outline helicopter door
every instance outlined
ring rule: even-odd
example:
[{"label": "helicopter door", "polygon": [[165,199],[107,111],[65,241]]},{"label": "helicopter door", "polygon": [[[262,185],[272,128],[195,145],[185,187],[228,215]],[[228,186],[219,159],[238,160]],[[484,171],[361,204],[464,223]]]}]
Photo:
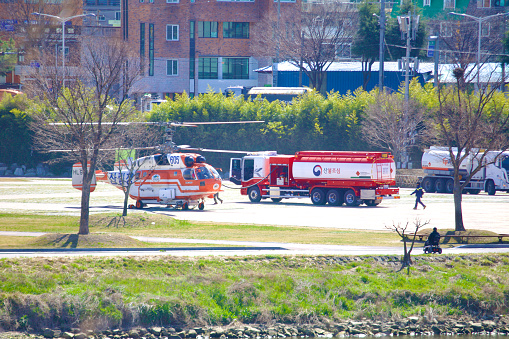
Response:
[{"label": "helicopter door", "polygon": [[241,163],[242,165],[242,159],[240,158],[232,158],[230,161],[230,181],[238,185],[242,184],[241,183],[242,175],[242,168]]}]

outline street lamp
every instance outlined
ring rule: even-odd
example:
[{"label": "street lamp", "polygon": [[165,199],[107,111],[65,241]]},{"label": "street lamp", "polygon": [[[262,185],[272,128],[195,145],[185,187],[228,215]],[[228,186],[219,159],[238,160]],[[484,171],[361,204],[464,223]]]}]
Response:
[{"label": "street lamp", "polygon": [[495,14],[493,15],[482,17],[476,17],[468,14],[452,12],[449,12],[449,14],[454,15],[460,16],[467,17],[477,22],[478,24],[478,39],[477,62],[477,88],[479,91],[480,87],[480,53],[481,47],[482,27],[482,23],[492,18],[509,14],[509,12]]},{"label": "street lamp", "polygon": [[50,17],[56,19],[60,21],[62,25],[62,85],[65,86],[65,24],[66,22],[75,18],[89,16],[95,16],[95,14],[93,13],[80,14],[78,15],[67,17],[62,17],[43,13],[35,12],[30,14],[33,14],[31,15],[45,16]]}]

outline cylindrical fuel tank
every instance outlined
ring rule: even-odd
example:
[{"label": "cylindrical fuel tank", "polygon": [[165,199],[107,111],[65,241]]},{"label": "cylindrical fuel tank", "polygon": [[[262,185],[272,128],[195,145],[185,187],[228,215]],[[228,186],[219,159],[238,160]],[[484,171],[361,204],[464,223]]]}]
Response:
[{"label": "cylindrical fuel tank", "polygon": [[448,150],[440,149],[426,149],[423,154],[421,161],[421,165],[423,169],[446,170],[453,168]]},{"label": "cylindrical fuel tank", "polygon": [[355,180],[385,180],[390,181],[395,180],[395,163],[392,156],[387,152],[347,152],[307,151],[305,152],[298,152],[292,166],[293,178],[298,179]]}]

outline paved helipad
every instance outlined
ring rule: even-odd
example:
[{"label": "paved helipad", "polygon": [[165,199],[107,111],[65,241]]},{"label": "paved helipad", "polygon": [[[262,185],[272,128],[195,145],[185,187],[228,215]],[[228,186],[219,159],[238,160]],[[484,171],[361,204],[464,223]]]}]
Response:
[{"label": "paved helipad", "polygon": [[[221,195],[225,203],[216,205],[209,199],[204,211],[195,210],[183,211],[154,206],[145,210],[157,213],[162,213],[184,220],[258,224],[322,227],[349,229],[382,230],[396,223],[412,223],[417,219],[430,221],[430,225],[439,228],[454,228],[454,208],[452,195],[440,194],[425,194],[423,201],[428,207],[424,210],[413,210],[414,196],[410,196],[412,189],[401,189],[399,200],[385,200],[378,207],[348,207],[316,206],[311,204],[309,198],[284,200],[280,203],[274,203],[269,200],[255,204],[250,202],[247,196],[241,196],[239,190],[226,188]],[[32,211],[37,213],[60,214],[79,214],[80,204],[80,192],[72,188],[70,180],[23,179],[25,181],[0,181],[0,212],[13,211]],[[463,216],[466,228],[485,229],[500,233],[509,233],[508,211],[509,203],[509,193],[498,193],[494,197],[483,193],[477,195],[463,195]],[[123,196],[122,192],[101,182],[91,198],[91,213],[121,209]],[[232,183],[226,182],[227,186],[236,187]]]}]

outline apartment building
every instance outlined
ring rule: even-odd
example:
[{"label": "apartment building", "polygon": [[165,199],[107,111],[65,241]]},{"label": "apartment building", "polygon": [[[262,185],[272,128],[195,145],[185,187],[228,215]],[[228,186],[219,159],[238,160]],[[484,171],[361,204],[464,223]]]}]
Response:
[{"label": "apartment building", "polygon": [[277,15],[278,7],[280,12],[301,7],[301,0],[258,0],[122,0],[122,22],[123,37],[139,54],[146,65],[143,76],[132,96],[138,98],[150,93],[152,98],[172,97],[185,91],[192,96],[211,90],[217,92],[225,89],[229,86],[256,86],[270,82],[261,78],[254,70],[272,63],[272,57],[257,55],[251,47],[253,43],[253,30],[268,15]]}]

